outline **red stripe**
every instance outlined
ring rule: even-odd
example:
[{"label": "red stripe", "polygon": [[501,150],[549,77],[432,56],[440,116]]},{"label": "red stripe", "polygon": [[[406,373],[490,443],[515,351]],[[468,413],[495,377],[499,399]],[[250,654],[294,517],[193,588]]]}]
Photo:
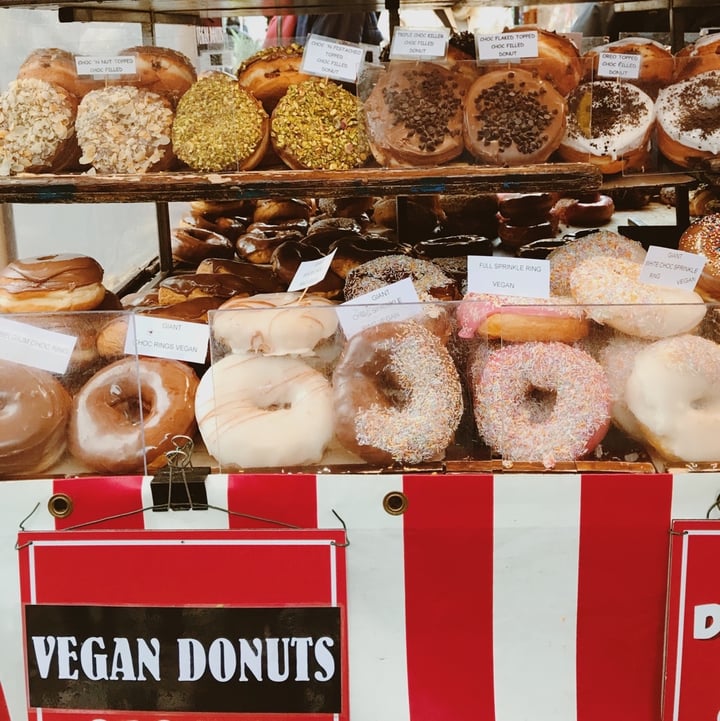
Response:
[{"label": "red stripe", "polygon": [[0,683],[0,721],[11,721],[10,715],[7,706],[2,686]]},{"label": "red stripe", "polygon": [[405,477],[403,486],[409,503],[404,518],[406,620],[408,679],[411,720],[416,721],[437,721],[442,718],[457,721],[494,721],[494,708],[492,618],[493,541],[493,478],[488,475],[455,475],[446,477],[413,475]]},{"label": "red stripe", "polygon": [[301,528],[317,528],[317,508],[316,479],[315,475],[301,474],[291,474],[245,475],[239,474],[228,476],[228,504],[230,512],[229,527],[233,529],[254,528],[271,528],[280,527],[284,524]]},{"label": "red stripe", "polygon": [[142,510],[142,476],[118,476],[112,477],[78,478],[58,479],[53,482],[53,493],[58,494],[67,494],[72,505],[72,512],[67,517],[56,519],[56,531],[88,523],[91,529],[111,529],[115,530],[128,529],[138,530],[145,528]]},{"label": "red stripe", "polygon": [[577,700],[579,721],[657,721],[660,717],[665,607],[666,602],[672,486],[672,475],[595,475],[582,477],[580,532],[577,638]]}]

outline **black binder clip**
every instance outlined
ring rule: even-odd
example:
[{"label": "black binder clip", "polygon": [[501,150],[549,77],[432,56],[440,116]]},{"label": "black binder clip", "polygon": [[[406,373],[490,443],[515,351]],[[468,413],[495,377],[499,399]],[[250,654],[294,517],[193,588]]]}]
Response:
[{"label": "black binder clip", "polygon": [[194,445],[192,438],[185,436],[176,436],[171,440],[175,447],[166,453],[168,464],[154,476],[150,484],[153,503],[153,511],[167,511],[208,510],[208,503],[206,484],[206,480],[210,471],[210,467],[203,467],[193,468],[192,463],[192,456]]}]

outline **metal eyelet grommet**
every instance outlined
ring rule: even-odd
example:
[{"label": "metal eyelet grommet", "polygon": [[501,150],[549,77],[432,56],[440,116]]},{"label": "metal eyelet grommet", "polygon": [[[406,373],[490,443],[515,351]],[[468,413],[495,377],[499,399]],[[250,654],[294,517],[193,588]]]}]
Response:
[{"label": "metal eyelet grommet", "polygon": [[383,508],[388,514],[397,516],[405,513],[408,506],[408,499],[406,495],[399,491],[393,491],[388,493],[387,493],[383,499]]},{"label": "metal eyelet grommet", "polygon": [[66,494],[60,493],[51,496],[48,502],[48,512],[55,518],[65,518],[71,515],[73,508],[73,502],[71,497]]}]

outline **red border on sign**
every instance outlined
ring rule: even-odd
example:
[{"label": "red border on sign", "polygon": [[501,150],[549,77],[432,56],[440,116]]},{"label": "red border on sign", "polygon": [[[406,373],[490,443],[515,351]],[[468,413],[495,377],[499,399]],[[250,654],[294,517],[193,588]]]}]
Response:
[{"label": "red border on sign", "polygon": [[[25,532],[18,534],[21,604],[45,604],[129,606],[213,606],[248,607],[337,606],[341,609],[342,657],[342,712],[338,714],[262,714],[263,721],[347,721],[349,714],[347,608],[347,589],[343,531],[318,529],[159,531],[97,531]],[[130,719],[153,721],[169,719],[200,721],[257,719],[258,714],[240,713],[90,711],[86,710],[28,709],[29,721],[90,721]]]}]

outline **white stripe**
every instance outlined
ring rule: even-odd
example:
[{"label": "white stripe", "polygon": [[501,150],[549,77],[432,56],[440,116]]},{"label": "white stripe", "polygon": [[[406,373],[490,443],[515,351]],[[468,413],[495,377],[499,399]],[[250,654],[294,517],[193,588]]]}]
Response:
[{"label": "white stripe", "polygon": [[[208,504],[211,508],[204,510],[176,510],[156,511],[152,510],[153,503],[151,485],[152,477],[144,477],[142,487],[142,508],[148,509],[143,512],[144,528],[149,529],[229,529],[228,498],[228,476],[223,474],[212,474],[207,477],[205,484]],[[167,501],[163,499],[163,504],[167,505]]]},{"label": "white stripe", "polygon": [[687,580],[688,536],[686,535],[682,537],[681,568],[681,573],[679,594],[679,598],[678,602],[679,606],[677,636],[676,667],[674,683],[675,694],[673,706],[673,720],[677,721],[679,713],[681,685],[684,631],[685,604],[686,600]]},{"label": "white stripe", "polygon": [[[715,502],[720,492],[720,474],[716,473],[688,473],[673,475],[671,519],[705,519],[708,511]],[[710,518],[720,518],[720,512],[716,507],[710,514]]]},{"label": "white stripe", "polygon": [[581,477],[573,474],[497,475],[494,480],[494,540],[493,619],[494,671],[496,718],[500,720],[558,719],[573,721],[577,717],[576,688],[576,639],[580,497]]},{"label": "white stripe", "polygon": [[346,550],[348,597],[349,667],[350,673],[350,718],[378,721],[409,721],[405,626],[403,519],[386,514],[381,502],[388,491],[402,491],[402,477],[389,475],[336,476],[332,475],[317,475],[318,526],[322,528],[341,528],[333,508],[346,524],[350,545]]}]

